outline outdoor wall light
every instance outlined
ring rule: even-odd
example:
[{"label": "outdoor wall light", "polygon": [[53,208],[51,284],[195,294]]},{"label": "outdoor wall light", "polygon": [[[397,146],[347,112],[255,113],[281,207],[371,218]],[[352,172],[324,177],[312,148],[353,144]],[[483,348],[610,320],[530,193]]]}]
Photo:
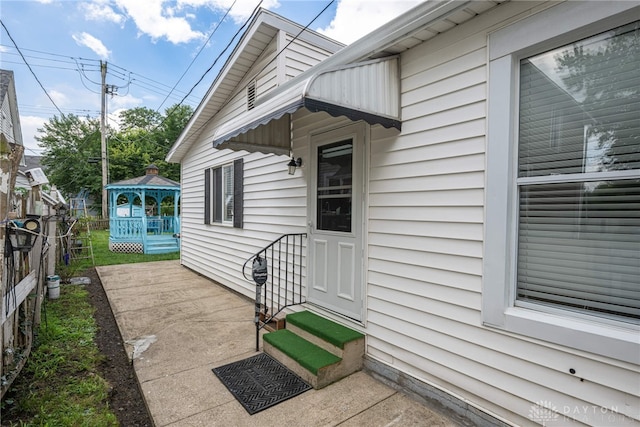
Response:
[{"label": "outdoor wall light", "polygon": [[288,172],[290,175],[294,175],[297,167],[301,167],[302,163],[302,160],[299,156],[296,160],[292,155],[290,162],[288,164]]},{"label": "outdoor wall light", "polygon": [[14,250],[18,250],[22,252],[29,252],[32,248],[40,231],[40,225],[38,221],[34,219],[27,219],[22,225],[21,227],[16,223],[11,222],[7,228],[13,249]]}]

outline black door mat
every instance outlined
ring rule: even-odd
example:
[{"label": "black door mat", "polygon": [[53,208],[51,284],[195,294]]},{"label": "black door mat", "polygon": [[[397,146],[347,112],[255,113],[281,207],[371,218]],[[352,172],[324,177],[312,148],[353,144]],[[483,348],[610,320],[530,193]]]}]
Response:
[{"label": "black door mat", "polygon": [[214,373],[248,412],[252,415],[311,389],[311,386],[270,356],[264,353],[249,358],[212,369]]}]

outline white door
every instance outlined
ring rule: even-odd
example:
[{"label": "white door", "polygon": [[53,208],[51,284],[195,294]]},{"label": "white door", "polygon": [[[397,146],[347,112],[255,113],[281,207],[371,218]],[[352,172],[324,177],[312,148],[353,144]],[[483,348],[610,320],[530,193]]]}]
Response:
[{"label": "white door", "polygon": [[361,123],[312,136],[310,163],[311,167],[310,182],[309,224],[308,301],[356,320],[362,320],[363,260],[362,240],[363,220],[364,187],[364,127]]}]

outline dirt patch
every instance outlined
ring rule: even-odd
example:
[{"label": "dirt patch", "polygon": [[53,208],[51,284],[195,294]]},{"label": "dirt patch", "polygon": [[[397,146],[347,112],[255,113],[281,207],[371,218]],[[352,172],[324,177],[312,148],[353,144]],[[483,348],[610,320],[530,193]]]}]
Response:
[{"label": "dirt patch", "polygon": [[153,423],[145,405],[133,367],[125,351],[122,339],[101,282],[94,267],[83,272],[83,276],[90,278],[91,284],[86,286],[90,296],[90,300],[95,309],[95,318],[98,328],[95,340],[99,350],[105,357],[105,361],[100,365],[100,373],[110,385],[109,404],[115,413],[121,425],[125,426],[152,427]]}]

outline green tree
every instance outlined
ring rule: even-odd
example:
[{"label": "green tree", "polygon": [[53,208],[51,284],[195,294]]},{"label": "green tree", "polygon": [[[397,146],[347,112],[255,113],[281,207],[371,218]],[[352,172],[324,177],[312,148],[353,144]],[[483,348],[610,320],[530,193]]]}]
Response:
[{"label": "green tree", "polygon": [[640,23],[636,22],[618,28],[582,43],[577,43],[566,49],[555,57],[558,71],[562,74],[563,83],[581,104],[589,119],[587,131],[589,137],[597,139],[599,147],[603,151],[602,160],[603,171],[637,168],[640,164],[640,158],[637,154],[640,143],[639,122],[640,90]]},{"label": "green tree", "polygon": [[90,159],[100,159],[100,128],[98,119],[82,118],[69,113],[69,115],[55,116],[46,123],[39,129],[40,135],[35,138],[44,149],[42,164],[51,183],[55,184],[66,197],[72,197],[78,194],[81,190],[86,189],[96,201],[100,203],[101,185],[101,175],[99,163],[90,163]]},{"label": "green tree", "polygon": [[155,160],[156,164],[160,169],[160,173],[168,178],[178,181],[180,180],[180,164],[169,163],[164,160],[169,151],[187,124],[193,113],[193,109],[189,106],[181,105],[175,105],[165,110],[165,118],[159,129],[158,138],[156,141],[156,148],[158,151],[156,155],[157,160]]},{"label": "green tree", "polygon": [[136,108],[125,110],[119,113],[120,131],[125,132],[134,129],[141,129],[151,133],[155,131],[158,126],[162,123],[163,118],[161,114],[151,109],[144,107],[136,107]]},{"label": "green tree", "polygon": [[[179,182],[180,176],[179,164],[169,164],[164,160],[169,150],[184,128],[193,112],[192,107],[177,105],[167,109],[164,115],[143,106],[123,111],[119,115],[119,130],[109,129],[107,142],[108,158],[109,182],[115,182],[143,175],[147,166],[152,163],[159,167],[161,175]],[[101,201],[102,181],[100,162],[101,154],[101,140],[99,119],[83,118],[72,115],[55,116],[39,130],[41,135],[36,138],[44,149],[42,163],[50,180],[68,197],[73,197],[83,190],[87,190],[95,203],[99,206]]]}]

